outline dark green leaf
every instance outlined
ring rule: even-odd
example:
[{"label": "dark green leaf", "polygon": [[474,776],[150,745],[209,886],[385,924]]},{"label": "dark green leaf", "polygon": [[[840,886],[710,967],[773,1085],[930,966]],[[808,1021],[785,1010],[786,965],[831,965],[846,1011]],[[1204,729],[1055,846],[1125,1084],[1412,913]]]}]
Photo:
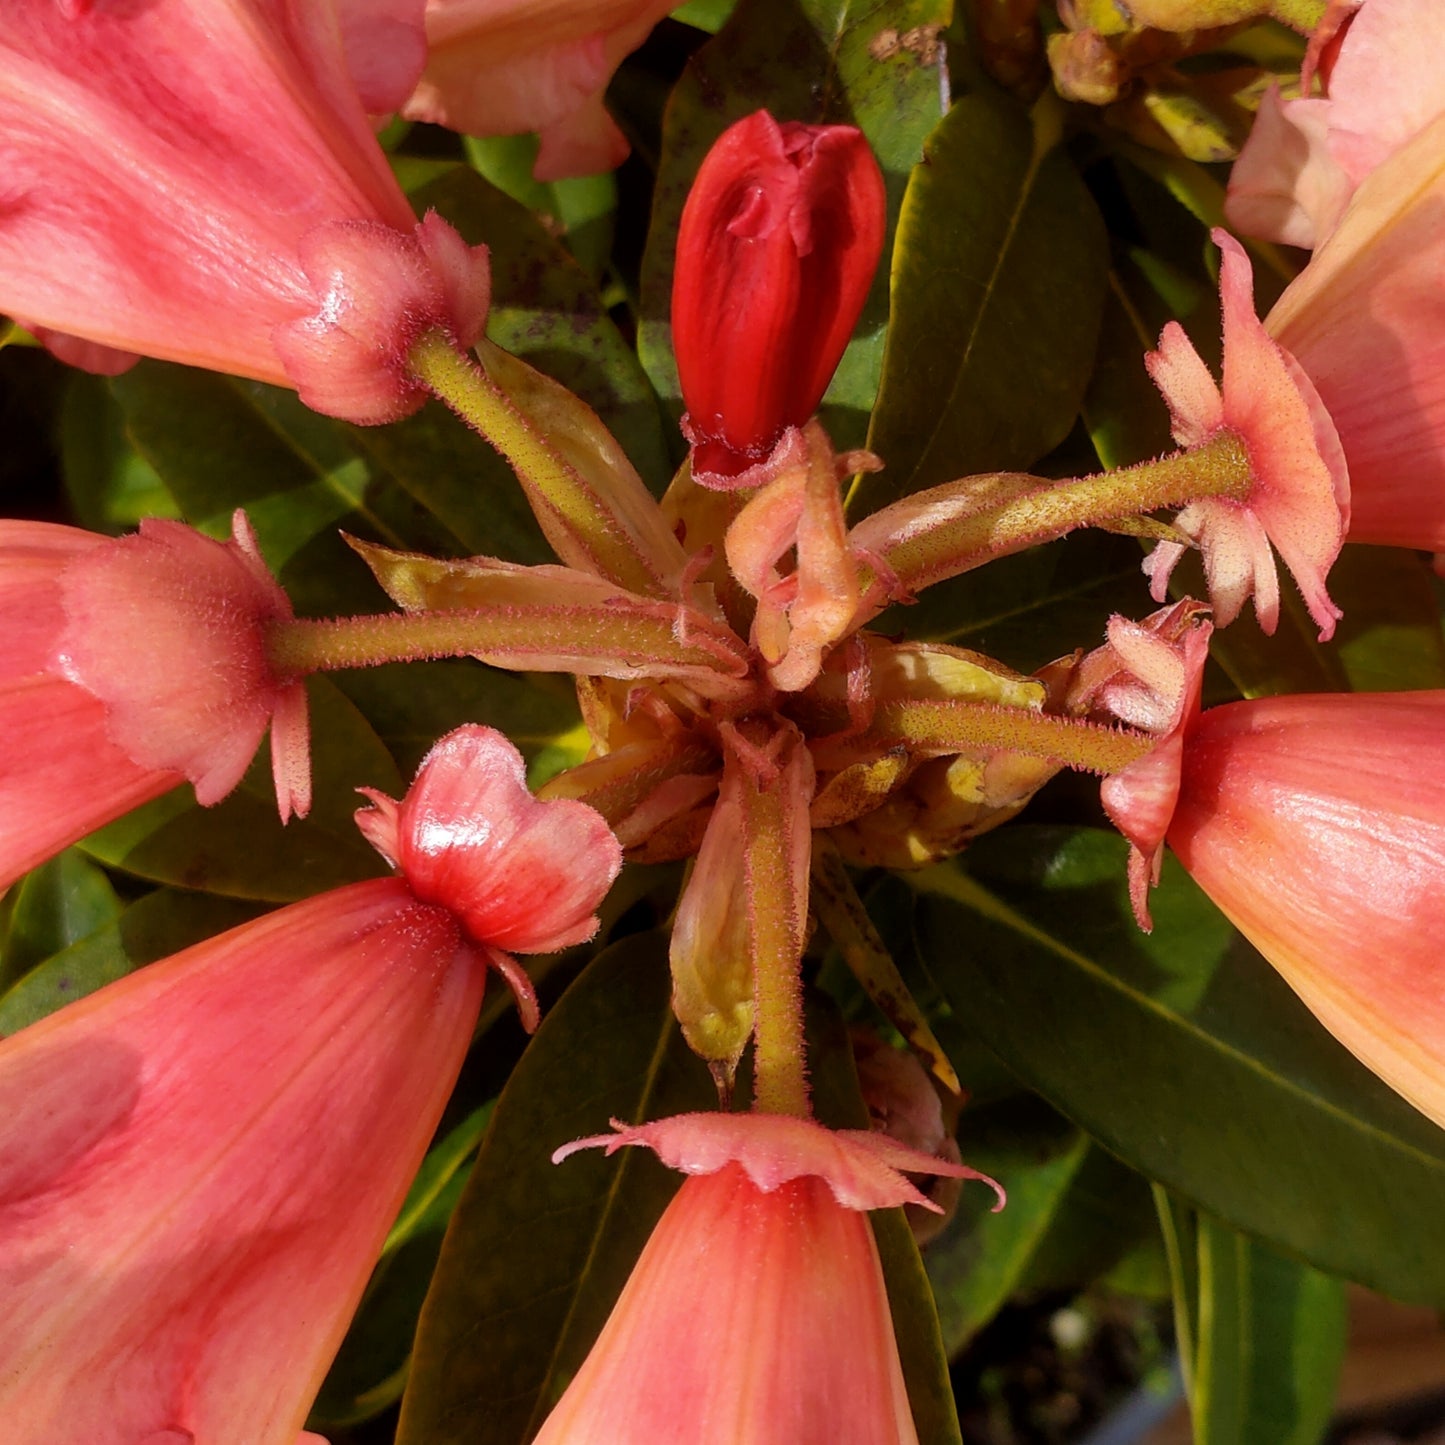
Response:
[{"label": "dark green leaf", "polygon": [[1154,1221],[1146,1185],[1035,1096],[1020,1095],[984,1108],[964,1110],[958,1135],[965,1162],[997,1178],[1008,1189],[1008,1206],[998,1215],[989,1214],[990,1200],[965,1190],[958,1211],[924,1254],[950,1355],[958,1353],[1010,1297],[1018,1294],[1083,1287],[1123,1258]]},{"label": "dark green leaf", "polygon": [[[708,148],[727,125],[763,106],[781,120],[851,124],[863,129],[883,169],[889,197],[890,234],[911,168],[920,160],[924,140],[944,112],[939,33],[950,18],[951,6],[938,0],[741,0],[725,26],[693,58],[669,101],[643,275],[639,351],[659,393],[681,409],[670,335],[670,299],[678,222],[688,189]],[[886,252],[875,284],[823,407],[824,420],[839,449],[861,445],[878,385],[888,313]]]},{"label": "dark green leaf", "polygon": [[862,479],[853,498],[856,511],[868,511],[908,493],[972,473],[1025,469],[1063,440],[1075,422],[1093,363],[1107,283],[1107,251],[1098,211],[1067,156],[1056,145],[1047,110],[1035,114],[1036,125],[1011,102],[982,92],[962,98],[934,133],[909,185],[896,237],[892,287],[892,317],[881,387],[867,445],[885,460],[885,471]]},{"label": "dark green leaf", "polygon": [[178,506],[153,467],[140,456],[125,435],[123,414],[103,379],[77,371],[70,380],[60,418],[60,447],[66,492],[76,522],[90,530],[107,534],[134,527],[145,516],[178,516]]},{"label": "dark green leaf", "polygon": [[553,1168],[550,1151],[577,1136],[605,1131],[609,1116],[637,1120],[716,1105],[708,1071],[683,1045],[671,1012],[666,938],[646,934],[624,940],[598,956],[548,1015],[502,1094],[473,1174],[451,1223],[419,1331],[398,1440],[399,1445],[510,1445],[530,1438],[585,1356],[653,1226],[677,1187],[677,1177],[644,1150],[628,1150],[609,1160],[590,1152]]},{"label": "dark green leaf", "polygon": [[310,817],[281,826],[277,813],[268,749],[264,745],[237,790],[214,808],[200,808],[189,786],[180,787],[93,835],[81,846],[104,863],[161,883],[248,899],[284,902],[385,872],[387,867],[357,830],[352,817],[361,803],[354,790],[365,785],[399,797],[404,788],[392,759],[358,711],[324,678],[310,680],[314,804]]},{"label": "dark green leaf", "polygon": [[[874,1211],[870,1218],[882,1265],[906,1389],[920,1445],[963,1445],[939,1318],[929,1278],[903,1208]],[[870,1113],[861,1093],[853,1052],[841,1014],[831,999],[816,995],[809,998],[807,1041],[814,1109],[819,1120],[833,1128],[870,1128]],[[992,1190],[977,1182],[965,1182],[963,1189],[988,1208],[996,1201]]]},{"label": "dark green leaf", "polygon": [[602,277],[609,261],[617,206],[617,184],[613,173],[547,182],[536,181],[532,174],[540,143],[535,135],[463,138],[469,163],[490,183],[528,209],[551,234],[559,236],[577,260],[594,279]]},{"label": "dark green leaf", "polygon": [[1169,858],[1163,885],[1153,894],[1154,933],[1139,934],[1128,915],[1122,840],[1101,831],[1015,827],[978,840],[965,860],[914,874],[920,955],[964,1025],[1001,1057],[1019,1077],[1131,1166],[1243,1229],[1342,1277],[1359,1279],[1402,1299],[1445,1304],[1445,1261],[1433,1245],[1445,1191],[1445,1135],[1405,1104],[1325,1034],[1263,960],[1244,943]]},{"label": "dark green leaf", "polygon": [[137,969],[254,917],[257,909],[231,900],[161,889],[138,900],[119,917],[40,963],[0,997],[0,1036],[7,1035]]},{"label": "dark green leaf", "polygon": [[1196,1445],[1318,1445],[1330,1420],[1346,1338],[1346,1309],[1342,1282],[1276,1252],[1159,1191],[1160,1215],[1175,1281],[1177,1331],[1185,1361]]},{"label": "dark green leaf", "polygon": [[68,948],[115,921],[123,907],[104,872],[75,850],[68,850],[38,867],[18,883],[7,901],[3,944],[0,948],[0,991],[16,981],[42,960]]},{"label": "dark green leaf", "polygon": [[1020,1286],[1035,1251],[1056,1217],[1090,1149],[1088,1138],[1052,1111],[1025,1097],[980,1111],[966,1110],[959,1133],[965,1163],[998,1179],[1008,1191],[1008,1206],[999,1214],[990,1213],[993,1201],[976,1192],[964,1191],[955,1214],[941,1234],[930,1243],[924,1259],[937,1301],[944,1344],[950,1357],[958,1353]]}]

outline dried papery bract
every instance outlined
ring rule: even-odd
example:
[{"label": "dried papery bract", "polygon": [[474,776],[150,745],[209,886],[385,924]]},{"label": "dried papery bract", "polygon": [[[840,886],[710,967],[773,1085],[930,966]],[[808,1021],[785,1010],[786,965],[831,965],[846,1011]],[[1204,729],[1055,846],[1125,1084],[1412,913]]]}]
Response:
[{"label": "dried papery bract", "polygon": [[291,906],[139,971],[0,1043],[0,1412],[8,1445],[132,1445],[244,1438],[255,1445],[292,1445],[449,1095],[474,1030],[488,966],[502,969],[525,1003],[531,992],[505,948],[549,947],[592,931],[592,912],[618,869],[618,851],[596,813],[578,802],[539,803],[526,791],[516,750],[493,730],[469,726],[440,741],[402,804],[377,798],[366,827],[403,861],[400,876],[356,884]]},{"label": "dried papery bract", "polygon": [[906,1202],[927,1202],[899,1170],[980,1179],[975,1172],[861,1130],[834,1133],[809,1120],[767,1115],[694,1114],[631,1127],[613,1121],[618,1133],[565,1146],[553,1159],[592,1145],[644,1144],[688,1177],[662,1218],[587,1360],[537,1436],[538,1445],[597,1445],[646,1440],[652,1445],[913,1445],[917,1440],[902,1376],[882,1272],[865,1211]]},{"label": "dried papery bract", "polygon": [[[347,49],[374,54],[377,6],[363,6],[345,35],[330,4],[295,6],[276,0],[150,0],[144,4],[61,5],[52,0],[14,0],[0,9],[0,114],[5,178],[0,200],[0,306],[34,326],[67,358],[115,370],[124,362],[55,338],[55,332],[122,353],[149,355],[299,388],[310,405],[360,423],[390,420],[418,407],[423,394],[406,373],[406,350],[426,326],[440,327],[464,347],[476,339],[486,310],[487,257],[434,218],[418,225],[378,145],[346,63]],[[367,65],[367,101],[397,103],[422,55],[392,54]]]},{"label": "dried papery bract", "polygon": [[798,428],[811,417],[837,367],[872,283],[885,236],[885,198],[881,172],[862,133],[851,127],[779,123],[760,110],[727,129],[704,158],[680,222],[672,302],[673,343],[687,415],[683,427],[693,445],[692,475],[706,486],[726,488],[755,485],[776,475]]},{"label": "dried papery bract", "polygon": [[604,105],[606,88],[618,66],[672,7],[668,0],[586,0],[540,6],[508,0],[426,0],[427,61],[424,74],[404,109],[406,115],[481,137],[540,131],[540,148],[533,172],[539,181],[589,175],[613,168],[628,155],[628,144]]}]

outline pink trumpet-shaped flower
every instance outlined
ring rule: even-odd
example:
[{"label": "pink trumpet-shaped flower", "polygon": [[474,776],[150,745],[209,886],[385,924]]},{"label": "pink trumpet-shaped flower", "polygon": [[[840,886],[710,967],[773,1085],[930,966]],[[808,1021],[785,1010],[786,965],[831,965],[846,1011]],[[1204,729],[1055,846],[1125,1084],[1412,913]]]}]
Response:
[{"label": "pink trumpet-shaped flower", "polygon": [[1308,375],[1336,426],[1350,472],[1353,501],[1348,537],[1356,541],[1445,550],[1445,339],[1439,278],[1445,261],[1445,58],[1438,5],[1431,0],[1368,0],[1350,20],[1328,76],[1328,96],[1266,105],[1231,180],[1230,215],[1243,231],[1315,246],[1315,255],[1267,316],[1265,326]]},{"label": "pink trumpet-shaped flower", "polygon": [[[7,1445],[196,1445],[244,1439],[251,1445],[292,1445],[447,1099],[474,1029],[487,969],[523,914],[537,938],[576,936],[617,871],[620,852],[601,818],[579,802],[539,803],[525,790],[515,749],[496,731],[469,726],[442,740],[423,763],[413,795],[390,810],[405,857],[451,859],[447,884],[419,891],[407,874],[332,891],[274,913],[125,978],[0,1043],[0,1413]],[[483,931],[473,931],[471,899],[480,888],[494,895]],[[549,841],[512,851],[511,839]]]},{"label": "pink trumpet-shaped flower", "polygon": [[[1278,623],[1279,591],[1273,550],[1277,550],[1297,582],[1322,641],[1331,637],[1340,613],[1328,596],[1325,579],[1342,543],[1350,506],[1349,477],[1335,430],[1310,381],[1289,353],[1266,333],[1254,310],[1251,267],[1241,246],[1220,229],[1212,233],[1223,254],[1220,281],[1224,345],[1222,387],[1216,384],[1179,323],[1169,322],[1145,363],[1170,408],[1175,441],[1190,449],[1232,432],[1247,453],[1253,484],[1246,498],[1209,497],[1191,503],[1174,523],[1200,546],[1217,622],[1221,627],[1233,621],[1252,592],[1261,628],[1271,634]],[[1162,542],[1145,563],[1156,601],[1163,601],[1171,571],[1185,549],[1181,543]]]},{"label": "pink trumpet-shaped flower", "polygon": [[689,1175],[657,1226],[589,1357],[538,1434],[536,1445],[615,1445],[622,1441],[667,1445],[916,1445],[879,1258],[865,1211],[910,1202],[936,1209],[899,1171],[981,1179],[985,1176],[866,1131],[832,1132],[809,1120],[776,1115],[692,1114],[632,1127],[613,1121],[617,1134],[579,1141],[556,1151],[554,1162],[583,1147],[641,1144],[654,1149],[664,1163]]},{"label": "pink trumpet-shaped flower", "polygon": [[1445,1127],[1445,994],[1440,984],[1439,941],[1445,930],[1445,787],[1438,758],[1445,729],[1445,691],[1371,695],[1301,695],[1241,702],[1206,711],[1195,720],[1184,747],[1178,802],[1167,841],[1196,881],[1282,975],[1332,1034],[1378,1075],[1435,1122]]},{"label": "pink trumpet-shaped flower", "polygon": [[604,106],[604,92],[621,61],[644,41],[654,25],[675,6],[668,0],[547,0],[541,4],[507,0],[426,0],[427,61],[424,75],[404,109],[407,115],[482,137],[540,131],[541,146],[533,172],[540,181],[592,174],[613,168],[628,155],[628,144]]},{"label": "pink trumpet-shaped flower", "polygon": [[244,513],[236,513],[232,541],[218,542],[174,521],[148,519],[137,534],[116,539],[45,523],[0,522],[0,725],[6,744],[0,762],[0,887],[94,829],[189,778],[201,803],[214,804],[236,787],[268,728],[281,819],[309,811],[310,779],[306,700],[302,680],[275,674],[266,657],[266,627],[292,616],[289,600],[265,566]]},{"label": "pink trumpet-shaped flower", "polygon": [[372,133],[346,58],[354,57],[370,105],[399,103],[422,60],[419,31],[410,47],[395,41],[411,33],[398,0],[352,4],[345,34],[330,1],[298,6],[279,0],[148,0],[142,4],[89,0],[9,0],[0,10],[0,306],[25,320],[65,358],[115,371],[126,358],[97,352],[140,353],[294,387],[315,408],[362,423],[391,420],[420,405],[421,393],[405,372],[406,351],[426,328],[440,327],[464,347],[475,341],[485,317],[489,284],[485,248],[471,249],[437,217],[418,225]]}]

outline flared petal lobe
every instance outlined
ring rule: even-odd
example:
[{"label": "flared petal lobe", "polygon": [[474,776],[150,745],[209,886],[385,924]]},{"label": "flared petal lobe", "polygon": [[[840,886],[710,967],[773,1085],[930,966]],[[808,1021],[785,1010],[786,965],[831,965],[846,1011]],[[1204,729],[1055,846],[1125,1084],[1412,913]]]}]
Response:
[{"label": "flared petal lobe", "polygon": [[1191,875],[1290,984],[1330,1032],[1377,1074],[1435,1122],[1445,1127],[1445,993],[1440,984],[1439,939],[1445,932],[1445,787],[1438,760],[1445,729],[1445,691],[1398,694],[1305,695],[1241,702],[1203,712],[1186,744],[1179,800],[1167,840]]},{"label": "flared petal lobe", "polygon": [[129,976],[0,1043],[0,1411],[9,1445],[234,1440],[240,1428],[251,1445],[292,1445],[448,1096],[475,1024],[486,968],[445,910],[417,903],[401,880],[379,880],[332,892],[282,910]]},{"label": "flared petal lobe", "polygon": [[681,218],[672,300],[673,342],[687,415],[683,427],[693,445],[693,475],[706,485],[723,488],[750,485],[769,479],[759,474],[791,428],[800,427],[815,411],[856,325],[881,254],[886,223],[882,174],[862,133],[851,127],[780,124],[761,110],[725,130],[702,164]]},{"label": "flared petal lobe", "polygon": [[426,28],[429,47],[425,73],[405,108],[406,115],[481,137],[539,131],[541,143],[533,174],[541,181],[593,174],[616,166],[628,153],[627,143],[603,104],[605,90],[620,62],[646,38],[655,23],[673,8],[669,0],[550,0],[542,4],[505,0],[427,0]]},{"label": "flared petal lobe", "polygon": [[[409,267],[395,249],[418,246],[415,219],[377,143],[346,59],[357,60],[367,103],[397,99],[421,59],[401,0],[355,0],[341,23],[331,3],[299,6],[280,0],[149,0],[143,4],[59,4],[52,0],[13,0],[0,11],[0,306],[48,338],[57,333],[107,349],[89,358],[112,372],[126,353],[147,355],[310,390],[314,405],[359,422],[392,418],[420,404],[411,390],[392,388],[381,408],[375,394],[394,373],[410,337],[394,330],[366,338],[389,366],[365,388],[351,374],[332,392],[315,380],[313,358],[279,355],[272,334],[305,321],[334,338],[333,290],[316,284],[301,255],[302,240],[316,228],[345,224],[372,227],[373,254],[359,261],[362,280],[384,271],[398,290],[407,290]],[[466,331],[454,312],[430,313],[425,318],[457,334]],[[386,31],[407,40],[381,55],[377,38]],[[52,342],[71,361],[87,359],[72,341]]]},{"label": "flared petal lobe", "polygon": [[921,1196],[896,1170],[907,1169],[982,1177],[867,1131],[835,1134],[808,1120],[771,1115],[696,1114],[631,1127],[613,1122],[618,1134],[567,1146],[555,1158],[591,1144],[645,1144],[689,1176],[665,1212],[588,1358],[537,1437],[537,1445],[615,1445],[622,1441],[669,1445],[915,1445],[917,1438],[905,1390],[882,1271],[865,1210]]}]

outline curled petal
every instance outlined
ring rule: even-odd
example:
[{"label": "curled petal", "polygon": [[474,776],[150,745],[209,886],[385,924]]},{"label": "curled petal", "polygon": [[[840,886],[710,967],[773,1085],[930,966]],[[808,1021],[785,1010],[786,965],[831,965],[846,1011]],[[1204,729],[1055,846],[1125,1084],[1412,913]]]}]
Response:
[{"label": "curled petal", "polygon": [[608,1155],[629,1144],[650,1147],[666,1165],[689,1175],[714,1174],[731,1164],[739,1165],[756,1188],[769,1193],[796,1179],[815,1176],[827,1185],[837,1203],[848,1209],[868,1210],[912,1203],[937,1211],[936,1207],[903,1176],[907,1172],[980,1180],[992,1186],[999,1199],[995,1209],[1004,1207],[1005,1193],[995,1181],[963,1165],[928,1155],[871,1130],[832,1131],[808,1119],[775,1114],[694,1113],[637,1125],[611,1120],[614,1133],[575,1141],[553,1152],[554,1164],[583,1148],[603,1147]]},{"label": "curled petal", "polygon": [[413,785],[399,805],[373,794],[373,812],[357,815],[364,833],[399,869],[418,899],[450,909],[476,941],[507,952],[547,952],[587,940],[598,927],[594,910],[621,868],[621,848],[599,813],[585,804],[567,799],[540,802],[527,790],[523,758],[501,732],[472,724],[442,738],[424,758]]},{"label": "curled petal", "polygon": [[[1182,329],[1170,322],[1146,364],[1170,407],[1176,440],[1192,449],[1217,438],[1243,446],[1250,471],[1246,495],[1199,498],[1181,513],[1176,526],[1201,545],[1218,623],[1232,621],[1252,592],[1263,630],[1273,632],[1278,616],[1278,585],[1271,544],[1292,571],[1323,641],[1331,637],[1340,614],[1326,591],[1326,576],[1341,547],[1350,513],[1349,479],[1340,439],[1313,383],[1293,357],[1267,332],[1254,311],[1251,267],[1243,249],[1224,231],[1211,233],[1222,254],[1220,284],[1224,347],[1222,387],[1216,388]],[[1170,571],[1179,555],[1177,544],[1165,541],[1146,565],[1156,600],[1162,600]]]}]

